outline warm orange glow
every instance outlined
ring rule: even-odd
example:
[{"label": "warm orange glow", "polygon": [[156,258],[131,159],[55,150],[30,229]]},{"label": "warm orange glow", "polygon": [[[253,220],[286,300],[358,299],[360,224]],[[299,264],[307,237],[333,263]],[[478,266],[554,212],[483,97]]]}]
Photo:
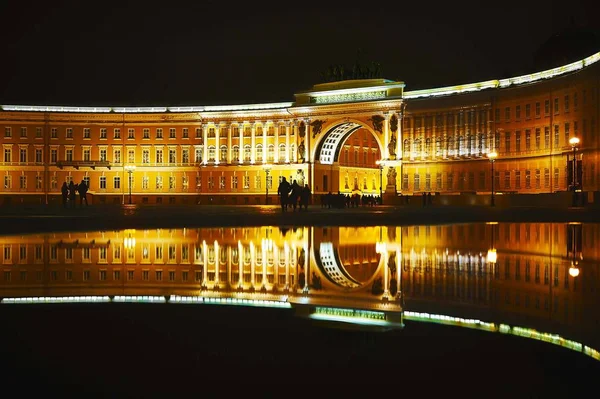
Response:
[{"label": "warm orange glow", "polygon": [[487,157],[492,161],[494,161],[497,157],[498,156],[497,152],[493,151],[493,152],[487,154]]},{"label": "warm orange glow", "polygon": [[489,249],[487,253],[487,257],[486,258],[488,263],[495,264],[497,260],[497,253],[496,249]]}]

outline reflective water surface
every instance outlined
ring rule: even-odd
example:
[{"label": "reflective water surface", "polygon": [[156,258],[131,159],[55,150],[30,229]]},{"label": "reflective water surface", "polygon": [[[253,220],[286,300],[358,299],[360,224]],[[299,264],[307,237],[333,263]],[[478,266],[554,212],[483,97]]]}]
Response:
[{"label": "reflective water surface", "polygon": [[479,224],[397,227],[281,227],[132,230],[0,236],[2,251],[1,306],[66,302],[142,302],[200,306],[205,304],[289,308],[297,315],[334,328],[403,329],[407,320],[448,324],[531,338],[562,346],[599,360],[600,312],[600,279],[597,240],[600,236],[600,225],[573,223],[489,223]]}]

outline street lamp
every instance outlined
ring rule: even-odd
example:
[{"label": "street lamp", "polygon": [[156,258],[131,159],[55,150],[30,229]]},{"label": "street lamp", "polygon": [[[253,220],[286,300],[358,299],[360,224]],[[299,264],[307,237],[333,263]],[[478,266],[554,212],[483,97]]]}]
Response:
[{"label": "street lamp", "polygon": [[128,173],[129,177],[129,204],[132,204],[132,175],[137,166],[134,165],[126,165],[125,168]]},{"label": "street lamp", "polygon": [[495,151],[492,152],[487,154],[491,164],[491,206],[495,206],[494,187],[494,182],[495,178],[494,173],[494,162],[498,155]]},{"label": "street lamp", "polygon": [[572,262],[571,260],[571,266],[569,269],[569,275],[573,277],[575,277],[579,276],[580,272],[578,265],[578,261],[577,260],[573,260]]},{"label": "street lamp", "polygon": [[579,137],[570,137],[569,144],[571,145],[573,153],[572,179],[573,200],[573,206],[577,206],[577,194],[576,192],[578,184],[577,179],[577,164],[576,157],[577,147],[580,142]]},{"label": "street lamp", "polygon": [[383,204],[382,191],[382,173],[384,168],[384,164],[383,160],[377,160],[376,163],[378,165],[380,178],[379,192],[380,196],[380,204]]},{"label": "street lamp", "polygon": [[269,201],[268,193],[269,191],[269,177],[271,169],[271,166],[269,165],[264,165],[263,167],[265,171],[266,175],[266,185],[265,183],[266,189],[266,193],[265,204],[268,205]]}]

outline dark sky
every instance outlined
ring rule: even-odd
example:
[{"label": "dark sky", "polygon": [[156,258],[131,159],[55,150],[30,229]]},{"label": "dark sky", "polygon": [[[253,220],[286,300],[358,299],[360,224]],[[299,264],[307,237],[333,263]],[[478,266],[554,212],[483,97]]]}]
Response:
[{"label": "dark sky", "polygon": [[572,17],[578,25],[586,26],[598,33],[600,28],[593,1],[441,1],[378,1],[352,0],[343,2],[313,1],[175,1],[50,1],[0,0],[0,104],[69,105],[220,105],[294,101],[294,94],[322,81],[322,73],[335,64],[354,65],[360,48],[361,63],[379,62],[385,78],[405,81],[407,91],[517,75],[531,68],[534,51],[554,34],[567,27]]}]

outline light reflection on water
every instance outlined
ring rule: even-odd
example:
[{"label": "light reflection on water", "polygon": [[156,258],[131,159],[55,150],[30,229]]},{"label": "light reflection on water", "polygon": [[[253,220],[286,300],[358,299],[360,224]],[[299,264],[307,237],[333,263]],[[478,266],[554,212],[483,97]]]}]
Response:
[{"label": "light reflection on water", "polygon": [[133,230],[38,234],[0,237],[3,255],[0,295],[3,305],[33,303],[96,302],[134,302],[293,308],[297,314],[341,326],[352,324],[381,329],[403,328],[406,320],[442,323],[537,339],[581,352],[600,360],[598,341],[600,318],[596,309],[600,305],[597,239],[600,225],[572,223],[490,223],[428,226],[330,227],[264,227]]}]

